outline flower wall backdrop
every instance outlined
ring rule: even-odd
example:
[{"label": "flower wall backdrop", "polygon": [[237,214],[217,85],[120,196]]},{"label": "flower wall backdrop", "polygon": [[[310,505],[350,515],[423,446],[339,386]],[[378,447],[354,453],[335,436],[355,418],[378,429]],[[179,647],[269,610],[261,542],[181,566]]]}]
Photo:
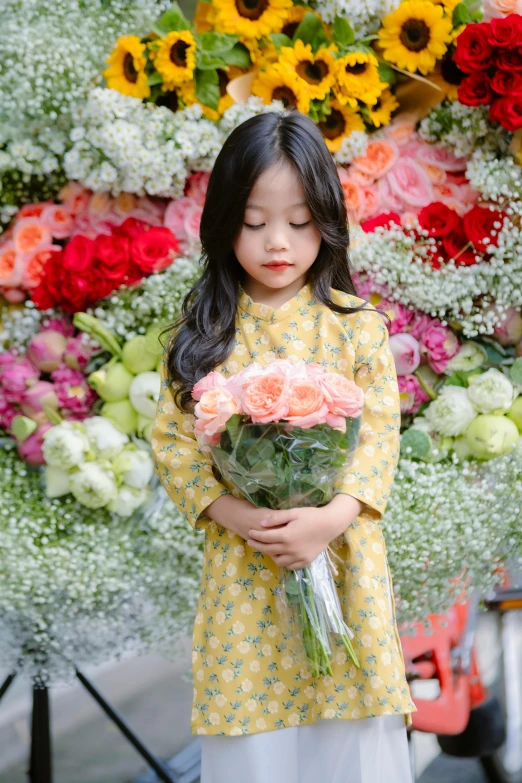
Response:
[{"label": "flower wall backdrop", "polygon": [[401,459],[383,523],[401,618],[405,623],[448,608],[465,587],[491,588],[506,557],[522,555],[520,515],[522,500],[522,187],[520,143],[522,132],[522,16],[506,13],[495,3],[378,0],[372,2],[265,0],[245,5],[234,0],[200,1],[192,23],[174,2],[44,3],[24,0],[7,4],[0,34],[0,273],[0,545],[3,550],[0,586],[2,663],[61,677],[71,673],[73,663],[100,660],[128,649],[174,651],[173,640],[190,629],[199,589],[202,537],[186,525],[153,476],[150,449],[151,427],[159,391],[160,332],[179,316],[184,297],[199,275],[199,225],[209,174],[226,135],[251,115],[296,106],[318,125],[338,167],[351,223],[351,262],[359,294],[390,315],[390,344],[396,365],[402,413]]}]

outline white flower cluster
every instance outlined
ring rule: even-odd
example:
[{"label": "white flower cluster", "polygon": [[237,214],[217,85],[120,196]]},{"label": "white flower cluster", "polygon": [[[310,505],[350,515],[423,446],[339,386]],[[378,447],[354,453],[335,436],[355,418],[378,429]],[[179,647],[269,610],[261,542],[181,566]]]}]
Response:
[{"label": "white flower cluster", "polygon": [[420,138],[426,141],[439,143],[454,153],[456,157],[467,157],[476,149],[487,151],[506,150],[511,137],[499,124],[490,122],[488,108],[483,106],[473,107],[462,105],[457,101],[453,102],[445,101],[440,106],[435,108],[421,121],[418,132]]},{"label": "white flower cluster", "polygon": [[333,154],[334,159],[337,164],[348,164],[356,157],[365,155],[367,148],[369,139],[367,134],[362,131],[353,131],[349,136],[343,139],[340,149]]},{"label": "white flower cluster", "polygon": [[3,0],[0,33],[0,117],[11,121],[16,117],[17,126],[51,127],[58,119],[68,125],[66,117],[92,86],[102,81],[101,70],[118,37],[125,34],[146,32],[151,24],[171,3],[166,0],[96,0],[87,4],[80,0]]},{"label": "white flower cluster", "polygon": [[284,112],[285,110],[283,103],[277,100],[272,101],[271,104],[265,104],[262,99],[256,96],[249,96],[246,102],[240,103],[235,103],[227,109],[226,109],[218,123],[221,132],[223,136],[222,141],[224,142],[226,138],[232,131],[236,127],[252,117],[267,112]]},{"label": "white flower cluster", "polygon": [[158,325],[172,323],[180,316],[183,299],[202,272],[197,258],[178,257],[173,264],[164,271],[147,277],[139,286],[132,288],[124,288],[99,304],[94,310],[88,312],[96,316],[110,331],[126,340],[130,340],[140,334],[145,334],[152,324]]},{"label": "white flower cluster", "polygon": [[54,500],[44,497],[41,486],[41,470],[30,467],[18,457],[15,450],[0,449],[0,472],[3,490],[0,494],[0,534],[3,554],[0,560],[0,606],[2,610],[2,632],[0,636],[0,666],[11,669],[21,660],[27,677],[36,673],[56,679],[74,677],[74,665],[96,664],[131,649],[135,651],[160,650],[169,657],[177,654],[175,642],[191,629],[196,608],[202,558],[202,538],[188,526],[159,485],[155,490],[152,503],[129,520],[123,520],[101,508],[95,512],[79,503],[70,495]]},{"label": "white flower cluster", "polygon": [[89,93],[87,103],[75,112],[75,126],[71,132],[72,148],[64,157],[64,168],[69,179],[80,181],[86,187],[96,192],[110,192],[116,196],[123,192],[141,195],[146,194],[176,199],[181,197],[187,177],[191,170],[210,170],[221,146],[221,138],[215,123],[201,117],[201,107],[197,104],[175,114],[165,107],[158,107],[109,89],[96,88]]},{"label": "white flower cluster", "polygon": [[42,450],[46,464],[45,474],[46,494],[53,498],[72,493],[79,503],[91,509],[107,508],[121,517],[128,517],[149,498],[148,486],[153,473],[152,461],[148,450],[138,448],[107,419],[102,416],[95,416],[80,422],[64,421],[45,432]]},{"label": "white flower cluster", "polygon": [[14,309],[2,308],[0,311],[0,345],[6,348],[12,348],[21,353],[25,353],[26,348],[31,339],[37,334],[44,325],[45,318],[57,315],[57,313],[51,310],[44,313],[40,311],[36,308],[31,300],[27,300],[21,309]]},{"label": "white flower cluster", "polygon": [[392,12],[399,6],[401,0],[314,0],[311,4],[321,15],[325,22],[332,23],[336,15],[347,19],[355,32],[357,38],[361,38],[369,34],[375,33],[381,25],[383,17]]},{"label": "white flower cluster", "polygon": [[[371,234],[362,235],[359,241],[353,241],[351,260],[357,272],[367,274],[374,284],[385,286],[389,292],[389,298],[406,306],[411,305],[434,317],[439,317],[443,322],[454,321],[461,324],[465,337],[492,334],[509,307],[521,308],[522,304],[522,229],[517,225],[522,214],[522,202],[515,202],[506,211],[513,219],[498,224],[498,246],[488,246],[489,259],[470,266],[458,266],[452,259],[436,270],[429,264],[429,248],[434,240],[426,239],[422,244],[396,226],[386,229],[379,228]],[[424,233],[417,222],[415,226],[419,234]]]},{"label": "white flower cluster", "polygon": [[476,150],[467,164],[466,175],[472,186],[481,193],[483,199],[503,204],[522,200],[522,169],[511,156],[498,158],[492,153]]},{"label": "white flower cluster", "polygon": [[495,571],[499,564],[512,557],[519,557],[522,550],[522,529],[520,525],[520,509],[522,501],[522,451],[519,447],[516,452],[483,464],[452,461],[428,463],[401,458],[390,498],[382,523],[397,600],[397,610],[399,621],[423,620],[429,612],[445,612],[458,598],[465,583],[482,591],[490,590],[500,578]]}]

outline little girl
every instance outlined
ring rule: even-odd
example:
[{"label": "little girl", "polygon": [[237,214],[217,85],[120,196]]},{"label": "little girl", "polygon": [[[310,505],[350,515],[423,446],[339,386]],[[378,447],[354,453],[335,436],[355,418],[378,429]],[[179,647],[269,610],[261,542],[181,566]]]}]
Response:
[{"label": "little girl", "polygon": [[[182,319],[175,325],[163,357],[162,384],[152,436],[155,469],[169,495],[190,524],[205,531],[204,562],[192,654],[194,683],[192,732],[202,736],[202,783],[410,783],[406,727],[415,708],[411,700],[395,619],[392,586],[380,524],[390,492],[399,454],[400,403],[395,368],[382,315],[370,304],[357,296],[347,261],[348,237],[346,207],[336,167],[317,126],[300,112],[268,112],[245,121],[231,133],[218,156],[209,181],[201,223],[204,272],[185,300]],[[223,481],[194,437],[193,384],[212,370],[231,375],[255,361],[264,365],[276,358],[315,362],[356,382],[366,392],[360,442],[338,493],[326,507],[271,511],[253,506]],[[362,668],[356,669],[340,646],[333,651],[332,676],[314,677],[304,663],[290,655],[291,644],[278,610],[277,592],[283,565],[292,570],[306,566],[329,545],[335,551],[339,595]]]}]

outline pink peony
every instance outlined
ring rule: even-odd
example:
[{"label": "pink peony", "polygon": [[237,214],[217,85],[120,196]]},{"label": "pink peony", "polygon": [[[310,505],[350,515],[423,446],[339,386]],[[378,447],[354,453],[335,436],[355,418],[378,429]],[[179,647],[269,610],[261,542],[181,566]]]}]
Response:
[{"label": "pink peony", "polygon": [[24,400],[27,388],[37,384],[40,374],[39,370],[35,367],[27,357],[23,357],[10,364],[6,362],[0,369],[0,382],[5,399],[10,403],[19,404]]},{"label": "pink peony", "polygon": [[424,330],[420,339],[421,345],[421,354],[426,354],[428,359],[428,363],[432,370],[438,374],[443,372],[449,360],[459,352],[460,347],[458,338],[449,328],[442,325],[439,319],[433,319],[430,325]]},{"label": "pink peony", "polygon": [[297,379],[290,382],[290,386],[288,400],[288,414],[286,418],[292,425],[306,429],[326,422],[329,410],[320,387],[316,381],[304,379]]},{"label": "pink peony", "polygon": [[422,403],[430,399],[423,389],[415,375],[411,374],[406,375],[398,376],[398,384],[400,400],[400,405],[401,413],[406,414],[413,414],[418,411]]},{"label": "pink peony", "polygon": [[25,391],[20,406],[24,414],[30,418],[34,418],[35,414],[40,413],[44,411],[44,404],[56,409],[59,403],[52,383],[45,381],[38,381]]},{"label": "pink peony", "polygon": [[238,401],[227,389],[220,387],[216,387],[203,392],[195,408],[196,422],[195,420],[194,430],[196,434],[201,435],[207,440],[212,437],[225,430],[228,419],[232,416],[240,412],[240,407]]},{"label": "pink peony", "polygon": [[502,318],[501,324],[494,329],[493,335],[496,341],[503,346],[508,346],[518,344],[522,338],[522,318],[518,310],[510,306],[505,312]]},{"label": "pink peony", "polygon": [[90,386],[82,373],[65,365],[62,365],[51,374],[60,409],[70,412],[65,418],[83,420],[89,414],[92,407],[97,398],[97,394]]},{"label": "pink peony", "polygon": [[198,171],[193,173],[188,177],[185,189],[185,195],[194,200],[201,207],[204,205],[210,174],[207,172]]},{"label": "pink peony", "polygon": [[391,319],[391,323],[387,324],[390,336],[407,331],[406,330],[408,325],[412,319],[414,314],[413,311],[407,308],[400,303],[383,298],[377,305],[377,309],[386,312]]},{"label": "pink peony", "polygon": [[432,322],[432,318],[428,315],[426,315],[420,311],[416,311],[413,316],[409,324],[408,332],[414,337],[419,340],[424,332]]},{"label": "pink peony", "polygon": [[218,372],[212,371],[194,385],[192,392],[192,396],[194,399],[199,401],[204,393],[216,388],[225,386],[227,383],[227,379]]},{"label": "pink peony", "polygon": [[22,442],[17,442],[18,453],[23,460],[33,465],[43,465],[45,462],[42,451],[43,437],[46,432],[54,426],[51,422],[47,422],[42,424],[30,435]]},{"label": "pink peony", "polygon": [[85,341],[85,334],[80,334],[75,337],[68,339],[63,356],[63,360],[68,367],[77,370],[84,370],[95,349],[93,344]]},{"label": "pink peony", "polygon": [[41,372],[50,373],[58,367],[61,363],[63,354],[65,350],[67,342],[63,334],[53,330],[44,330],[35,335],[30,342],[27,351],[27,356],[31,361]]},{"label": "pink peony", "polygon": [[246,385],[243,398],[243,408],[245,413],[250,416],[254,423],[268,423],[284,419],[288,414],[288,394],[289,382],[284,373],[275,370],[254,379]]},{"label": "pink peony", "polygon": [[66,337],[71,337],[74,335],[75,329],[69,318],[65,317],[56,317],[43,320],[43,327],[47,330],[52,330],[58,332]]},{"label": "pink peony", "polygon": [[0,390],[0,428],[6,431],[10,430],[13,418],[18,415],[18,411],[5,397]]},{"label": "pink peony", "polygon": [[410,158],[400,158],[386,176],[391,192],[398,198],[405,203],[411,206],[420,208],[433,201],[433,187],[429,177],[423,167]]},{"label": "pink peony", "polygon": [[418,340],[410,334],[403,332],[389,337],[389,345],[394,359],[397,376],[403,376],[413,373],[419,365],[421,360],[420,347]]}]

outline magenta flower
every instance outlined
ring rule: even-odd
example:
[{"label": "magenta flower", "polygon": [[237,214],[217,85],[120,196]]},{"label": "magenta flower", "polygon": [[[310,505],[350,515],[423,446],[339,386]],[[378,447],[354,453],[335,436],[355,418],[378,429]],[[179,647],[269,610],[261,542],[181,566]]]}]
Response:
[{"label": "magenta flower", "polygon": [[27,356],[33,363],[37,367],[44,373],[50,373],[60,365],[67,342],[65,337],[62,333],[52,330],[44,330],[33,337],[29,344],[27,351]]},{"label": "magenta flower", "polygon": [[12,423],[13,418],[17,415],[18,411],[16,409],[5,397],[0,390],[0,428],[6,431],[9,431]]},{"label": "magenta flower", "polygon": [[72,337],[74,334],[75,328],[67,317],[56,317],[54,318],[50,318],[45,321],[44,328],[46,330],[51,330],[56,331],[62,334],[66,337]]},{"label": "magenta flower", "polygon": [[94,403],[98,397],[96,393],[89,385],[84,375],[79,371],[62,364],[61,367],[54,371],[51,376],[54,382],[54,389],[56,393],[60,409],[72,415],[64,414],[66,418],[71,419],[82,420],[88,416]]},{"label": "magenta flower", "polygon": [[91,357],[95,349],[94,345],[90,344],[85,341],[85,334],[81,333],[74,337],[70,338],[67,343],[63,357],[63,359],[67,366],[75,370],[83,370]]},{"label": "magenta flower", "polygon": [[428,395],[426,394],[416,376],[412,374],[398,376],[398,382],[400,401],[400,405],[401,413],[408,414],[413,414],[417,412],[423,402],[427,402],[429,399]]},{"label": "magenta flower", "polygon": [[389,330],[389,334],[393,335],[406,332],[408,325],[414,316],[414,312],[410,310],[398,302],[394,302],[387,299],[383,299],[377,304],[377,309],[386,312],[390,317],[392,319],[391,324],[387,324]]},{"label": "magenta flower", "polygon": [[57,409],[58,404],[58,400],[52,383],[45,381],[37,381],[33,386],[27,389],[20,406],[24,414],[32,419],[35,414],[44,412],[44,404]]},{"label": "magenta flower", "polygon": [[397,375],[402,376],[410,374],[414,372],[420,364],[421,358],[419,342],[410,334],[403,332],[403,333],[392,335],[389,339],[389,345],[394,359]]},{"label": "magenta flower", "polygon": [[39,371],[30,361],[26,356],[21,358],[15,358],[15,362],[6,362],[0,370],[0,384],[4,395],[8,402],[18,404],[24,399],[27,389],[37,383],[40,375]]},{"label": "magenta flower", "polygon": [[458,338],[449,328],[442,325],[439,319],[433,319],[430,325],[423,332],[420,340],[421,346],[421,354],[426,355],[428,363],[432,370],[438,374],[443,373],[446,366],[450,359],[454,357],[459,351],[460,346]]},{"label": "magenta flower", "polygon": [[18,453],[23,460],[33,465],[43,465],[45,463],[42,451],[43,437],[45,433],[54,426],[49,421],[40,425],[37,430],[29,436],[22,442],[17,442]]}]

